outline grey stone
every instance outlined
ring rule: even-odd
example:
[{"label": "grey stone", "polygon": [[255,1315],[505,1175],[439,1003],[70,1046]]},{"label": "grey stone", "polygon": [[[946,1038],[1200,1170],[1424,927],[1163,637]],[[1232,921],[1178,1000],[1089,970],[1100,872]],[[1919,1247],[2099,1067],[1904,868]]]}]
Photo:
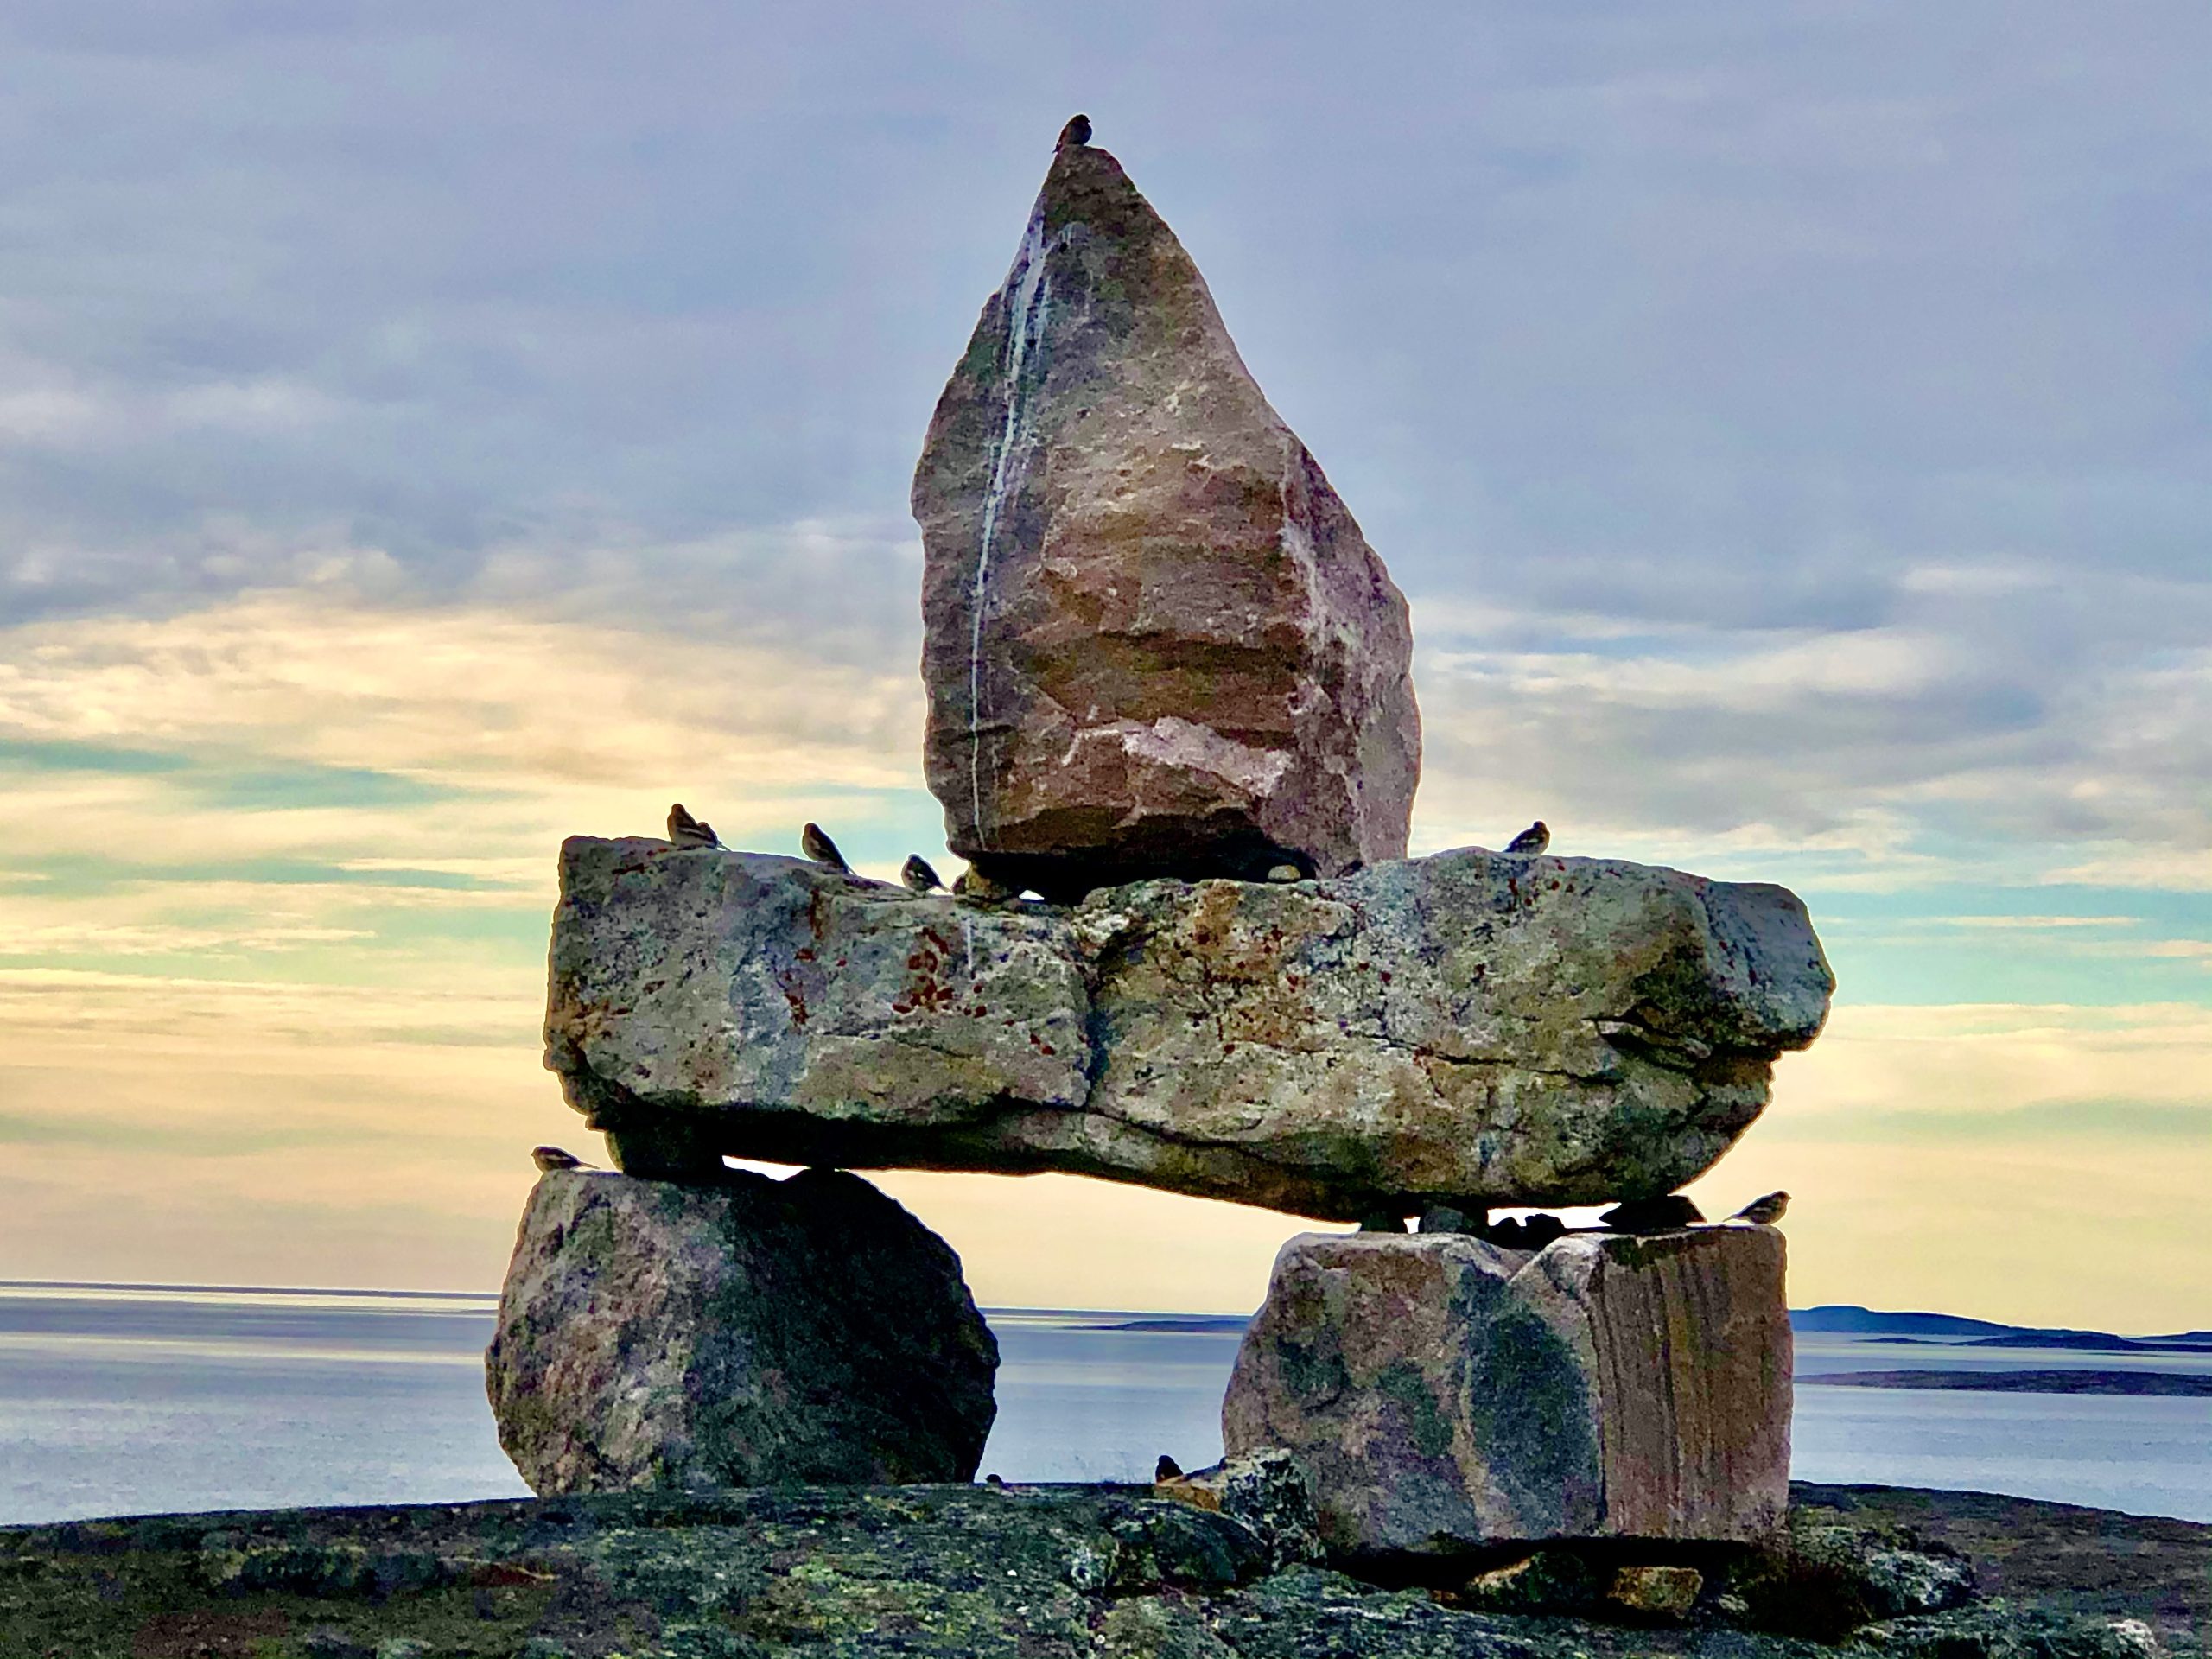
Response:
[{"label": "grey stone", "polygon": [[1199,1611],[1189,1602],[1154,1596],[1136,1596],[1114,1602],[1101,1624],[1099,1651],[1108,1659],[1236,1659],[1235,1653],[1214,1636]]},{"label": "grey stone", "polygon": [[1972,1565],[1964,1556],[1904,1527],[1873,1522],[1822,1505],[1794,1507],[1783,1529],[1731,1567],[1728,1598],[1751,1626],[1833,1642],[1856,1627],[1876,1621],[1948,1611],[1973,1601],[1976,1590]]},{"label": "grey stone", "polygon": [[1814,1039],[1834,982],[1800,902],[1781,887],[1723,883],[1629,862],[1453,851],[1297,886],[1158,880],[1094,893],[1081,906],[987,908],[828,871],[795,858],[577,837],[564,845],[551,951],[545,1061],[633,1172],[694,1178],[728,1154],[787,1163],[1088,1173],[1332,1219],[1520,1204],[1570,1204],[1665,1194],[1708,1168],[1764,1109],[1774,1057]]},{"label": "grey stone", "polygon": [[957,1255],[893,1201],[853,1174],[809,1169],[783,1182],[732,1171],[715,1186],[690,1186],[604,1173],[557,1172],[541,1178],[525,1210],[486,1360],[486,1382],[502,1445],[540,1495],[645,1487],[692,1489],[785,1482],[966,1481],[974,1474],[993,1416],[996,1345],[963,1282]]},{"label": "grey stone", "polygon": [[1262,876],[1282,861],[1323,874],[1404,854],[1421,753],[1407,605],[1319,467],[1247,372],[1195,264],[1106,150],[1070,145],[1056,155],[1005,283],[991,297],[937,406],[913,480],[912,508],[922,531],[926,779],[944,809],[949,845],[994,874],[1050,895],[1154,874]]},{"label": "grey stone", "polygon": [[1563,1659],[1591,1650],[1583,1643],[1563,1643],[1554,1628],[1515,1618],[1447,1609],[1419,1590],[1385,1592],[1338,1573],[1298,1566],[1268,1578],[1215,1608],[1214,1628],[1243,1659]]},{"label": "grey stone", "polygon": [[2056,1612],[2038,1609],[2013,1609],[1999,1599],[1948,1611],[1894,1619],[1867,1625],[1853,1632],[1854,1642],[1892,1659],[2164,1659],[2166,1650],[2147,1623],[2135,1618]]},{"label": "grey stone", "polygon": [[1312,1479],[1293,1454],[1279,1447],[1265,1447],[1156,1485],[1156,1494],[1205,1510],[1224,1514],[1243,1523],[1261,1540],[1271,1570],[1320,1559],[1323,1550],[1317,1528],[1316,1498]]},{"label": "grey stone", "polygon": [[1475,1573],[1450,1597],[1454,1604],[1477,1611],[1534,1614],[1555,1617],[1585,1615],[1593,1611],[1608,1584],[1580,1554],[1567,1548],[1541,1549],[1521,1558]]},{"label": "grey stone", "polygon": [[1681,1623],[1692,1611],[1703,1586],[1703,1574],[1694,1567],[1678,1565],[1627,1565],[1615,1570],[1605,1598],[1617,1610],[1637,1618],[1660,1623]]},{"label": "grey stone", "polygon": [[1244,1337],[1224,1405],[1224,1444],[1231,1457],[1262,1445],[1287,1447],[1314,1478],[1321,1534],[1333,1556],[1358,1560],[1449,1556],[1515,1541],[1593,1537],[1750,1541],[1773,1534],[1786,1512],[1792,1343],[1783,1298],[1783,1241],[1775,1230],[1738,1225],[1643,1236],[1574,1232],[1532,1255],[1463,1235],[1304,1235],[1279,1253],[1266,1301]]}]

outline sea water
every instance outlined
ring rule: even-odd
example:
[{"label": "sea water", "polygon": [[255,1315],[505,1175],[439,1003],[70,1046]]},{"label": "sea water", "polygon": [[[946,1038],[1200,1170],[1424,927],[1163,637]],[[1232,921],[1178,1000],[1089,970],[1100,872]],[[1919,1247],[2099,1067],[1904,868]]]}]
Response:
[{"label": "sea water", "polygon": [[[492,1297],[241,1289],[40,1286],[0,1287],[0,1523],[118,1514],[283,1505],[440,1502],[526,1495],[498,1445],[482,1387],[481,1355],[493,1319]],[[1793,1472],[1804,1479],[1968,1488],[2212,1522],[2212,1399],[1948,1392],[1807,1386],[1798,1389]],[[988,1314],[1001,1346],[998,1414],[982,1468],[1012,1481],[1147,1479],[1161,1452],[1193,1468],[1219,1455],[1219,1402],[1241,1332],[1236,1319],[1004,1309]],[[1800,1375],[1834,1370],[2122,1368],[2150,1357],[2013,1351],[1812,1336],[1800,1340]],[[2212,1369],[2212,1355],[2157,1355],[2159,1370]]]}]

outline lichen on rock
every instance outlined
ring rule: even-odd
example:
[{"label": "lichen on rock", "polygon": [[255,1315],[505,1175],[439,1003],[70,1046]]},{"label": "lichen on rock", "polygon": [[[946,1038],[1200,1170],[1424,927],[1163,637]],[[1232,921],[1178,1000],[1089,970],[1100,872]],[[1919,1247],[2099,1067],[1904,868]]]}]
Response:
[{"label": "lichen on rock", "polygon": [[989,906],[917,895],[788,858],[576,836],[563,850],[546,1022],[546,1058],[573,1104],[617,1139],[680,1132],[714,1165],[722,1154],[789,1163],[1085,1173],[1339,1220],[1455,1205],[1585,1203],[1665,1193],[1710,1167],[1764,1107],[1775,1056],[1813,1040],[1834,983],[1802,904],[1781,887],[1719,882],[1618,861],[1510,857],[1469,848],[1297,885],[1156,880],[1094,892],[1079,907]]},{"label": "lichen on rock", "polygon": [[1465,1235],[1300,1235],[1279,1252],[1266,1301],[1244,1335],[1224,1406],[1224,1442],[1232,1457],[1264,1446],[1286,1447],[1313,1474],[1320,1532],[1334,1557],[1402,1571],[1408,1560],[1462,1557],[1503,1544],[1562,1537],[1756,1541],[1774,1532],[1786,1508],[1792,1345],[1784,1301],[1783,1238],[1771,1228],[1723,1225],[1639,1237],[1573,1232],[1532,1255]]},{"label": "lichen on rock", "polygon": [[792,1482],[887,1483],[970,1478],[995,1414],[995,1342],[973,1303],[952,1249],[868,1182],[848,1173],[809,1169],[784,1181],[732,1170],[715,1185],[695,1187],[606,1173],[557,1172],[541,1178],[524,1215],[486,1360],[486,1383],[503,1446],[540,1494],[644,1488],[706,1489]]}]

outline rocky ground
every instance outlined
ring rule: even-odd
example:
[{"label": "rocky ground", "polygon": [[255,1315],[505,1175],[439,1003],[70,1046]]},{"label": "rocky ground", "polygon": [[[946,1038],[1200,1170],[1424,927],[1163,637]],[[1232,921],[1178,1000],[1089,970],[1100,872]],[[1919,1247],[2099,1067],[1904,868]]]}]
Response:
[{"label": "rocky ground", "polygon": [[[184,1659],[185,1656],[386,1659],[808,1655],[1141,1656],[1147,1659],[1545,1659],[1554,1655],[1814,1656],[1839,1650],[1814,1637],[1905,1659],[2056,1659],[2212,1652],[2212,1528],[1976,1495],[1893,1489],[1799,1487],[1792,1551],[1762,1557],[1682,1555],[1701,1586],[1680,1624],[1605,1599],[1614,1563],[1549,1556],[1457,1592],[1379,1588],[1311,1565],[1275,1567],[1281,1553],[1248,1525],[1135,1487],[818,1489],[162,1517],[0,1530],[0,1652],[13,1659]],[[1841,1630],[1870,1615],[1956,1599],[1968,1563],[1986,1599]],[[1516,1600],[1581,1607],[1579,1617],[1505,1611]]]}]

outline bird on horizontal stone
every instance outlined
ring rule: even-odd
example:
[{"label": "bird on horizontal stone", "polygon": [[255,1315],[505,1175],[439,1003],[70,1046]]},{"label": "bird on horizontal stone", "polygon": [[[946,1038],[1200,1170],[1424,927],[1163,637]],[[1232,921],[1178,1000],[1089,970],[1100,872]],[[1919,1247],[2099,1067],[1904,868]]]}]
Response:
[{"label": "bird on horizontal stone", "polygon": [[801,843],[805,856],[815,862],[834,871],[850,874],[850,867],[833,841],[816,823],[809,822],[803,826]]},{"label": "bird on horizontal stone", "polygon": [[1483,1234],[1486,1222],[1486,1211],[1479,1210],[1471,1212],[1452,1205],[1434,1205],[1423,1211],[1419,1217],[1418,1230],[1421,1235],[1452,1234]]},{"label": "bird on horizontal stone", "polygon": [[1543,853],[1549,844],[1550,833],[1545,823],[1540,819],[1515,837],[1503,850],[1510,855],[1533,855]]},{"label": "bird on horizontal stone", "polygon": [[1092,133],[1092,125],[1086,114],[1078,113],[1071,118],[1062,129],[1056,144],[1056,149],[1085,146],[1089,142]]},{"label": "bird on horizontal stone", "polygon": [[533,1147],[531,1155],[535,1165],[541,1173],[553,1173],[594,1167],[563,1148],[548,1144]]},{"label": "bird on horizontal stone", "polygon": [[1791,1196],[1785,1191],[1777,1191],[1755,1200],[1738,1211],[1732,1218],[1763,1225],[1773,1225],[1779,1222],[1786,1211]]},{"label": "bird on horizontal stone", "polygon": [[1534,1251],[1541,1250],[1569,1230],[1556,1215],[1540,1212],[1523,1218],[1508,1217],[1487,1226],[1482,1236],[1489,1242],[1508,1248]]},{"label": "bird on horizontal stone", "polygon": [[1185,1471],[1175,1459],[1165,1452],[1158,1457],[1155,1466],[1154,1478],[1155,1483],[1161,1483],[1185,1478]]},{"label": "bird on horizontal stone", "polygon": [[711,824],[693,817],[681,803],[675,803],[670,809],[667,823],[667,839],[678,849],[716,848],[721,844]]},{"label": "bird on horizontal stone", "polygon": [[918,894],[925,894],[941,888],[944,885],[932,867],[918,855],[910,855],[902,868],[900,876],[903,885],[910,891]]},{"label": "bird on horizontal stone", "polygon": [[1631,1234],[1648,1234],[1680,1229],[1703,1221],[1702,1214],[1694,1201],[1679,1193],[1659,1198],[1627,1200],[1605,1211],[1599,1218],[1601,1225],[1613,1231]]}]

